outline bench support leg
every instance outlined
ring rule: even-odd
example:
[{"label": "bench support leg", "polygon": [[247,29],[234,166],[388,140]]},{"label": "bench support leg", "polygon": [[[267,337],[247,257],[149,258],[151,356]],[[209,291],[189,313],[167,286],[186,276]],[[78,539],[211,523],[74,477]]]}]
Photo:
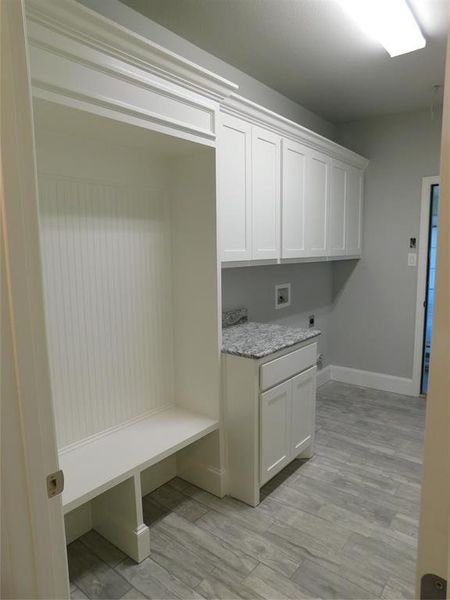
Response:
[{"label": "bench support leg", "polygon": [[109,541],[137,562],[141,562],[150,555],[150,539],[149,530],[143,521],[143,514],[140,477],[139,474],[126,480],[100,495],[92,501],[92,514],[93,528]]}]

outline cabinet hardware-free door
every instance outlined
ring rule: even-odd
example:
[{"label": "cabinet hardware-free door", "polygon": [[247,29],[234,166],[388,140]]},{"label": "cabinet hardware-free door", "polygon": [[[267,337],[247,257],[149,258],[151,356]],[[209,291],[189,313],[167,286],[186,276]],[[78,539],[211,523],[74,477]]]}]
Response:
[{"label": "cabinet hardware-free door", "polygon": [[266,482],[285,466],[289,461],[289,424],[292,387],[290,380],[261,394],[260,399],[260,484],[262,485]]},{"label": "cabinet hardware-free door", "polygon": [[328,204],[330,167],[331,159],[325,155],[319,152],[311,151],[308,162],[307,175],[306,233],[307,245],[307,256],[312,258],[317,257],[325,257],[327,254],[327,234]]},{"label": "cabinet hardware-free door", "polygon": [[331,163],[331,168],[329,198],[328,223],[328,249],[327,254],[331,257],[345,256],[346,252],[346,209],[348,189],[349,166],[339,161],[333,159]]},{"label": "cabinet hardware-free door", "polygon": [[291,411],[289,420],[290,424],[290,460],[299,455],[303,450],[312,444],[314,436],[315,417],[316,377],[316,367],[314,366],[296,376],[292,380],[292,394]]},{"label": "cabinet hardware-free door", "polygon": [[231,116],[222,114],[218,150],[218,181],[220,216],[221,246],[221,261],[251,260],[251,240],[251,124]]},{"label": "cabinet hardware-free door", "polygon": [[306,242],[305,235],[306,225],[305,221],[306,215],[306,174],[309,149],[297,143],[283,138],[282,149],[282,217],[282,243],[281,258],[300,258],[306,256]]},{"label": "cabinet hardware-free door", "polygon": [[279,257],[279,238],[280,188],[280,153],[281,137],[259,127],[253,127],[252,134],[252,243],[253,249],[252,258],[256,260],[275,259]]},{"label": "cabinet hardware-free door", "polygon": [[363,171],[357,168],[351,167],[348,173],[348,186],[346,208],[346,256],[360,256],[362,251],[362,231],[363,175]]}]

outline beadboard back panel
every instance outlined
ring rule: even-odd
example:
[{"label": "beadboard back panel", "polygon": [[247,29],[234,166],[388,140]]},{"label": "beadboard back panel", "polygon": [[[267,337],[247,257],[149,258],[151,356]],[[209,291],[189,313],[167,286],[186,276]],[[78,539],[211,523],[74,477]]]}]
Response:
[{"label": "beadboard back panel", "polygon": [[52,384],[58,435],[58,446],[62,448],[153,411],[174,403],[170,207],[168,199],[163,192],[152,191],[140,185],[122,185],[78,177],[60,176],[40,172],[40,191],[41,233],[45,283],[47,324]]}]

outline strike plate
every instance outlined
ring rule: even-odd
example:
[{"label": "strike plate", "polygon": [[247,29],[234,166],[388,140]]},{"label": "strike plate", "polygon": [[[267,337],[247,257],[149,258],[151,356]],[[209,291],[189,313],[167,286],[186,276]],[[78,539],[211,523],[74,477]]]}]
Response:
[{"label": "strike plate", "polygon": [[421,580],[421,591],[420,596],[421,600],[445,600],[446,598],[447,583],[445,579],[433,574],[425,574]]},{"label": "strike plate", "polygon": [[48,497],[52,498],[61,494],[64,489],[64,475],[62,470],[49,474],[46,479],[47,483],[47,487]]}]

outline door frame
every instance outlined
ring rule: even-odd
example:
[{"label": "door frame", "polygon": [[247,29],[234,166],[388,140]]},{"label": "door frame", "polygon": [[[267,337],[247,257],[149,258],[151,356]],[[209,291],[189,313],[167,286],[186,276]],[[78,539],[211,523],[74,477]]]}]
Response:
[{"label": "door frame", "polygon": [[[8,354],[13,357],[8,364],[1,359],[9,379],[15,383],[7,388],[7,398],[1,398],[6,417],[12,412],[18,416],[13,428],[7,431],[22,450],[21,456],[8,446],[2,448],[2,470],[11,484],[2,488],[2,519],[7,523],[6,534],[2,539],[8,554],[8,568],[3,586],[16,597],[53,598],[70,598],[63,513],[61,496],[48,497],[46,477],[59,469],[46,334],[40,240],[38,196],[30,73],[25,15],[23,0],[0,1],[1,83],[0,212],[1,240],[4,265],[1,276],[6,302],[7,323],[9,334]],[[23,570],[34,573],[33,589],[24,586]],[[14,497],[19,488],[21,504]],[[20,510],[25,502],[27,510]],[[22,551],[26,544],[28,552]]]},{"label": "door frame", "polygon": [[422,178],[420,222],[418,242],[417,271],[416,309],[415,330],[414,354],[413,373],[413,381],[414,393],[418,396],[421,392],[421,382],[423,350],[425,317],[424,303],[426,299],[427,267],[428,263],[429,220],[430,216],[430,203],[431,199],[430,192],[432,186],[440,183],[440,176],[428,176]]}]

